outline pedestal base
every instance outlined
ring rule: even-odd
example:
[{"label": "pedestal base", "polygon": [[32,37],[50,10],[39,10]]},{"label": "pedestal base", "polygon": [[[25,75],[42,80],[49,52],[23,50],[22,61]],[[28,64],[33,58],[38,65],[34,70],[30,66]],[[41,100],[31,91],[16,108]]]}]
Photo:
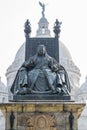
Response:
[{"label": "pedestal base", "polygon": [[[59,102],[55,101],[57,102],[18,102],[14,103],[0,104],[0,108],[5,115],[6,121],[6,129],[4,130],[10,130],[11,128],[11,123],[13,123],[13,130],[70,130],[70,124],[69,119],[70,113],[71,111],[74,117],[73,122],[73,126],[72,126],[74,130],[78,130],[78,118],[80,115],[85,105],[85,104],[80,103],[68,102]],[[10,116],[12,115],[13,122],[10,121]],[[13,116],[12,114],[13,112]]]},{"label": "pedestal base", "polygon": [[52,101],[56,100],[56,101],[60,100],[64,101],[62,100],[66,101],[64,100],[69,101],[70,100],[70,96],[65,96],[67,95],[64,96],[54,95],[40,94],[32,94],[34,95],[30,94],[28,95],[19,95],[13,96],[13,101],[17,101],[15,102],[19,101],[17,102],[22,101],[38,101],[42,100],[40,101],[45,100],[50,101],[54,100]]}]

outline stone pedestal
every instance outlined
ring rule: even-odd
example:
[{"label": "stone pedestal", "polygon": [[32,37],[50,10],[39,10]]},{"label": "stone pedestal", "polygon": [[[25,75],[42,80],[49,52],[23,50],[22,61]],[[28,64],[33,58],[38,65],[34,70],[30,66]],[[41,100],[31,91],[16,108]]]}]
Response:
[{"label": "stone pedestal", "polygon": [[13,97],[13,101],[16,102],[27,101],[25,102],[30,101],[39,101],[37,102],[42,101],[43,101],[44,98],[44,101],[49,101],[47,102],[52,101],[54,102],[56,100],[57,101],[58,100],[65,101],[63,100],[68,101],[72,98],[68,95],[66,95],[62,96],[57,94],[52,95],[51,93],[51,95],[45,94],[40,94],[36,93],[38,94],[32,94],[26,95],[20,96],[22,95],[14,95]]},{"label": "stone pedestal", "polygon": [[6,129],[4,130],[11,130],[10,128],[10,123],[11,125],[10,118],[11,113],[12,111],[15,118],[13,120],[13,128],[12,130],[71,130],[70,128],[69,117],[71,110],[74,117],[73,122],[73,130],[78,130],[78,119],[81,113],[84,108],[85,104],[80,103],[68,102],[19,102],[21,103],[17,102],[19,103],[14,103],[0,104],[0,108],[4,114],[5,115],[6,123]]}]

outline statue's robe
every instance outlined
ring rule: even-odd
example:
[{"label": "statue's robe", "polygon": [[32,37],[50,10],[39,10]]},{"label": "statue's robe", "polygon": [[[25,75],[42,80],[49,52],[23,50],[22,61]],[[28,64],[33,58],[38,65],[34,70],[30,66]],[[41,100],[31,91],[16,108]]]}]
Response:
[{"label": "statue's robe", "polygon": [[[17,75],[16,76],[15,80],[11,88],[12,93],[14,93],[18,91],[20,91],[21,86],[22,87],[26,87],[31,89],[30,90],[34,93],[40,92],[41,93],[46,92],[44,93],[48,92],[47,93],[51,92],[56,89],[57,86],[58,88],[58,85],[63,86],[63,84],[67,84],[67,88],[63,88],[65,92],[65,94],[68,89],[70,92],[70,88],[69,83],[67,79],[68,77],[66,72],[64,68],[57,63],[55,59],[51,57],[47,54],[44,55],[46,56],[40,56],[36,55],[30,58],[29,60],[25,61],[18,71]],[[58,70],[55,70],[56,69]]]}]

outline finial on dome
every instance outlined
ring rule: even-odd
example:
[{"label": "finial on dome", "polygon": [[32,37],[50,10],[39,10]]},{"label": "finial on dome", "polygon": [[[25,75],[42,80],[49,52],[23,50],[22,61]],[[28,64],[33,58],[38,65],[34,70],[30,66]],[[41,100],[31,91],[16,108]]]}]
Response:
[{"label": "finial on dome", "polygon": [[39,4],[42,8],[42,17],[45,17],[44,11],[45,13],[45,6],[48,4],[45,5],[43,2],[42,4],[39,0]]},{"label": "finial on dome", "polygon": [[29,36],[29,35],[31,32],[31,26],[29,20],[27,19],[24,25],[25,29],[24,28],[25,36]]},{"label": "finial on dome", "polygon": [[55,36],[58,36],[58,38],[61,30],[60,29],[62,22],[59,22],[57,18],[54,24],[54,30],[53,30],[55,34]]}]

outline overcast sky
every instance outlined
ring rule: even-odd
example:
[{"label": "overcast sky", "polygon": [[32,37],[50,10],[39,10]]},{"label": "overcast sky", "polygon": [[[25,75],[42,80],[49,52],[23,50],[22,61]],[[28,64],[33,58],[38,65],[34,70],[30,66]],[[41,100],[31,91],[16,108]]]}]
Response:
[{"label": "overcast sky", "polygon": [[[71,54],[72,58],[74,62],[79,68],[82,76],[81,77],[81,83],[83,83],[87,74],[87,0],[40,0],[42,3],[47,4],[46,8],[45,15],[49,22],[49,27],[51,31],[52,37],[53,35],[52,31],[53,29],[53,25],[55,21],[56,18],[63,22],[62,23],[60,38],[60,42],[61,40],[69,50]],[[25,39],[23,29],[24,31],[24,21],[25,23],[26,19],[29,19],[31,24],[32,30],[32,36],[34,36],[36,35],[36,31],[38,27],[37,23],[41,17],[41,8],[39,5],[39,0],[0,0],[0,75],[2,79],[2,80],[6,85],[6,78],[5,76],[6,70],[12,63],[13,62],[18,49],[19,49],[22,44],[24,43]]]}]

